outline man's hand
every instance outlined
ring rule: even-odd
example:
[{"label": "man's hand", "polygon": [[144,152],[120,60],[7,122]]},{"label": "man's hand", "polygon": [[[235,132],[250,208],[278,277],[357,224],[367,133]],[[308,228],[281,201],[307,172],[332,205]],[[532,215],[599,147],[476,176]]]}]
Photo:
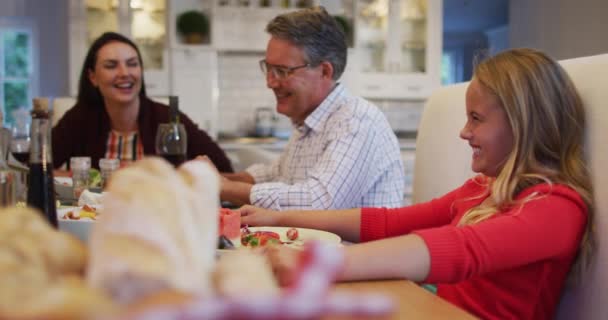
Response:
[{"label": "man's hand", "polygon": [[[210,159],[206,156],[197,156],[194,160],[205,162],[212,166],[221,178],[220,179],[220,197],[222,201],[228,201],[236,205],[250,204],[249,197],[253,184],[248,182],[249,181],[253,182],[253,178],[245,172],[241,173],[233,174],[228,173],[222,174],[217,171],[217,169]],[[245,180],[233,179],[231,178],[232,176],[237,177],[242,174]]]}]

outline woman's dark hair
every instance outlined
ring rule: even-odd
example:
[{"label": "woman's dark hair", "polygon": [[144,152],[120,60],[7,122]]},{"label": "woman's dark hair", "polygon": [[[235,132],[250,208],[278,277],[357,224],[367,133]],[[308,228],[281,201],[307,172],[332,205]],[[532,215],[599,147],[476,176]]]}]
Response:
[{"label": "woman's dark hair", "polygon": [[120,42],[130,45],[137,53],[138,58],[142,71],[141,84],[141,89],[139,93],[140,98],[146,98],[144,77],[143,74],[144,67],[140,52],[136,44],[126,37],[118,33],[112,32],[105,32],[93,42],[88,51],[81,72],[79,82],[79,87],[77,99],[77,104],[79,105],[97,107],[103,107],[104,103],[103,98],[98,88],[97,88],[90,82],[88,74],[89,70],[94,70],[99,50],[108,43],[115,42]]}]

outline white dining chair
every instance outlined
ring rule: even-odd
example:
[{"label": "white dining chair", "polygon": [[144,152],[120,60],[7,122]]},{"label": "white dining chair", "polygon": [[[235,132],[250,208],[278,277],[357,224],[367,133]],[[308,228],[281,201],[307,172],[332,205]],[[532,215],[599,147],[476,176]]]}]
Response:
[{"label": "white dining chair", "polygon": [[60,97],[55,97],[52,101],[52,114],[51,123],[54,127],[57,123],[69,109],[73,107],[76,103],[76,97],[68,96],[62,96]]},{"label": "white dining chair", "polygon": [[[608,318],[608,304],[605,300],[608,293],[608,166],[608,142],[608,84],[608,54],[561,61],[562,64],[573,80],[585,104],[589,129],[587,134],[588,158],[595,198],[595,227],[597,239],[597,249],[592,266],[580,284],[566,289],[556,315],[556,319],[604,320]],[[465,123],[465,92],[468,82],[441,88],[433,93],[425,105],[417,137],[413,190],[413,203],[428,201],[457,187],[473,174],[470,168],[471,151],[466,142],[459,138],[459,131]]]}]

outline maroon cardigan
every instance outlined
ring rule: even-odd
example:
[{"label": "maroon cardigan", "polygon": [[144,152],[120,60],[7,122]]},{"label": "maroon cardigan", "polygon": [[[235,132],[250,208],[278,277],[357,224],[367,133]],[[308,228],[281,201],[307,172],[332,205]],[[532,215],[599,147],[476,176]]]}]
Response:
[{"label": "maroon cardigan", "polygon": [[[77,156],[90,156],[92,160],[92,166],[98,168],[98,161],[105,156],[107,140],[111,129],[109,117],[104,107],[87,106],[76,104],[73,108],[69,109],[52,130],[53,167],[58,168],[69,161],[70,157]],[[213,162],[220,172],[234,172],[229,159],[223,151],[204,131],[200,129],[184,114],[180,112],[180,121],[184,124],[187,134],[188,145],[187,150],[187,158],[192,159],[199,155],[207,155]],[[145,155],[155,155],[155,140],[158,124],[169,122],[169,108],[165,105],[153,101],[145,97],[140,103],[140,108],[137,121]]]}]

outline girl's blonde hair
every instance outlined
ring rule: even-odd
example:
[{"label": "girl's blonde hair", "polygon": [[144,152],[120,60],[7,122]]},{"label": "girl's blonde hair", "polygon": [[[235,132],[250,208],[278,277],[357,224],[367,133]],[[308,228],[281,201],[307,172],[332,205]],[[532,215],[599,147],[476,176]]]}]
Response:
[{"label": "girl's blonde hair", "polygon": [[557,183],[569,186],[579,194],[587,205],[588,213],[586,229],[580,245],[579,256],[572,270],[574,275],[580,275],[589,262],[593,249],[593,193],[584,153],[584,137],[586,125],[583,103],[573,83],[565,71],[558,63],[539,51],[528,49],[513,49],[498,54],[478,64],[475,69],[474,78],[498,98],[506,113],[511,126],[514,139],[513,148],[495,180],[488,178],[487,183],[491,201],[487,204],[472,208],[461,218],[460,225],[473,224],[487,219],[502,209],[519,205],[534,198],[534,194],[518,203],[514,199],[520,191],[535,184],[544,183]]}]

